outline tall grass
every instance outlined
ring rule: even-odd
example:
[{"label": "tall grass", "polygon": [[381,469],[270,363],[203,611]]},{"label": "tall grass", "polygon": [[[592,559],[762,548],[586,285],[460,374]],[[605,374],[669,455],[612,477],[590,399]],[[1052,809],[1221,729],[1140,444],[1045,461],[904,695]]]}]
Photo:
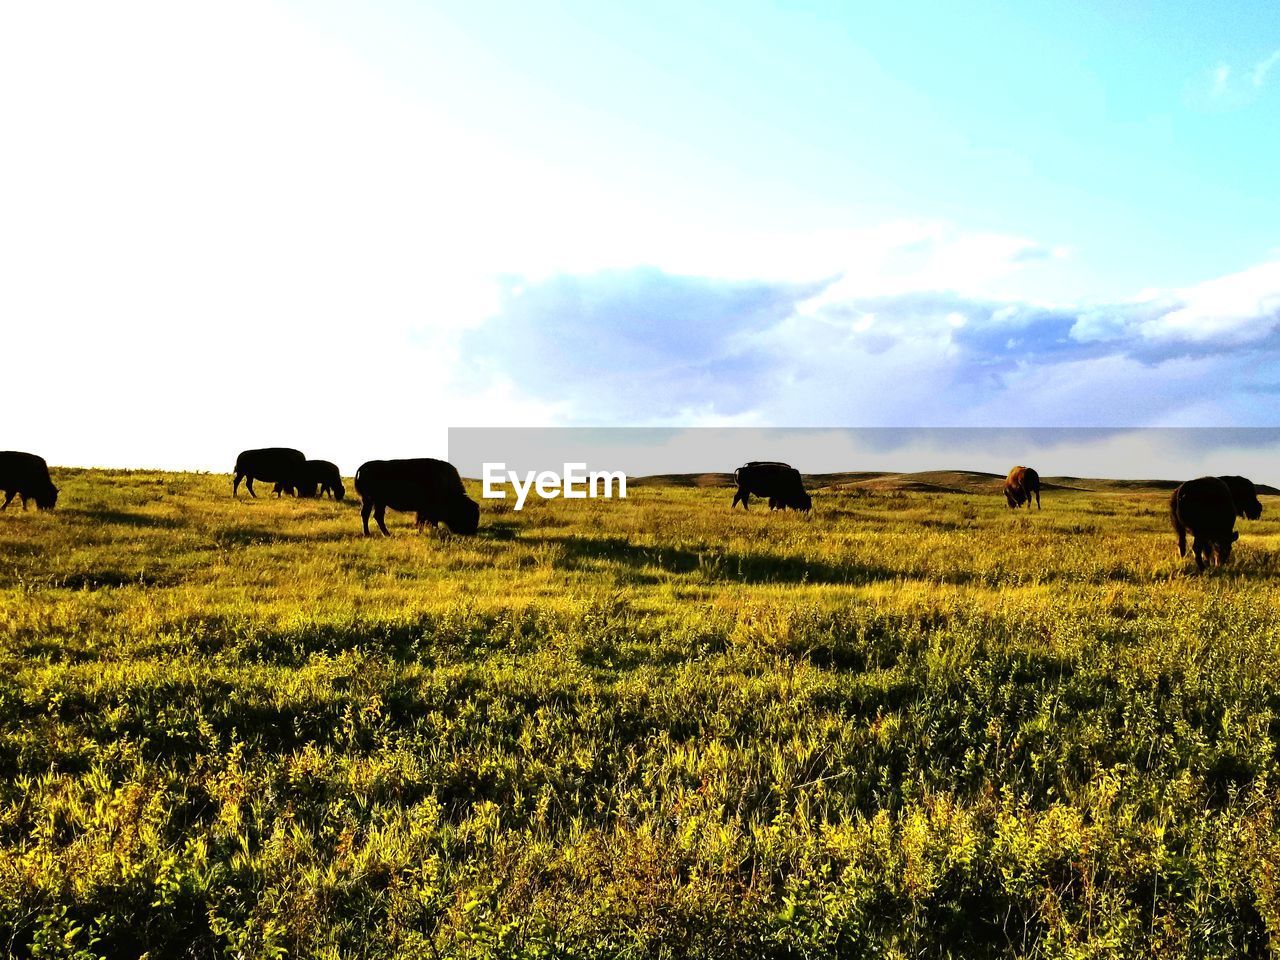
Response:
[{"label": "tall grass", "polygon": [[1247,523],[1231,566],[1202,576],[1177,556],[1162,493],[1050,493],[1042,512],[1011,514],[1000,496],[855,491],[818,493],[813,517],[729,510],[731,491],[637,486],[626,501],[535,502],[519,513],[486,504],[479,537],[416,536],[405,514],[390,539],[361,537],[355,504],[231,497],[226,476],[62,470],[58,511],[0,516],[0,945],[15,956],[602,957],[1263,956],[1280,944],[1277,736],[1280,699],[1279,523]]}]

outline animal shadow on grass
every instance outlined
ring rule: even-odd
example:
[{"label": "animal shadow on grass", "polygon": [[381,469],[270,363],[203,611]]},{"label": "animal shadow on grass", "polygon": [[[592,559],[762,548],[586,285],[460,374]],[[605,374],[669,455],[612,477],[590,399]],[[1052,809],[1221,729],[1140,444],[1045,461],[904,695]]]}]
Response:
[{"label": "animal shadow on grass", "polygon": [[904,572],[879,565],[855,560],[839,563],[766,553],[745,553],[715,549],[698,550],[664,546],[634,544],[622,537],[593,538],[551,537],[532,541],[559,548],[568,567],[575,569],[592,569],[606,563],[616,563],[633,569],[645,579],[657,581],[664,574],[691,574],[699,572],[711,580],[757,584],[779,583],[860,584],[901,578]]},{"label": "animal shadow on grass", "polygon": [[516,524],[505,521],[496,521],[482,525],[478,532],[478,536],[497,541],[510,541],[516,539],[518,528]]}]

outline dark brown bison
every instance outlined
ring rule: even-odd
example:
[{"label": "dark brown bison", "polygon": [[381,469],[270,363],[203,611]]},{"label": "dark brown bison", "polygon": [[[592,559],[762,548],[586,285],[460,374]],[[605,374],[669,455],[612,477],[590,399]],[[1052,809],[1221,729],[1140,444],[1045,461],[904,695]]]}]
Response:
[{"label": "dark brown bison", "polygon": [[1220,478],[1207,476],[1183,483],[1172,492],[1170,503],[1171,520],[1177,537],[1180,558],[1186,555],[1186,535],[1189,530],[1193,535],[1192,547],[1198,570],[1204,570],[1207,556],[1216,567],[1227,563],[1238,534],[1233,528],[1238,510],[1228,487]]},{"label": "dark brown bison", "polygon": [[312,495],[323,495],[328,494],[338,501],[342,501],[345,496],[345,488],[343,484],[339,468],[333,462],[322,460],[306,460],[304,481]]},{"label": "dark brown bison", "polygon": [[1231,494],[1238,516],[1253,520],[1259,519],[1262,513],[1262,506],[1258,499],[1255,486],[1252,481],[1242,476],[1223,476],[1218,478],[1226,485]]},{"label": "dark brown bison", "polygon": [[[311,498],[328,494],[338,501],[342,501],[346,495],[339,468],[333,462],[321,460],[307,460],[301,477],[295,491],[298,497]],[[273,491],[278,495],[288,489],[286,484],[276,483]]]},{"label": "dark brown bison", "polygon": [[369,536],[369,519],[371,511],[383,535],[390,535],[385,523],[385,509],[414,512],[419,532],[425,522],[435,525],[442,521],[453,533],[470,535],[476,533],[479,523],[479,505],[468,497],[456,468],[448,462],[430,458],[375,460],[362,464],[355,474],[355,487],[362,500],[361,511],[364,534]]},{"label": "dark brown bison", "polygon": [[233,496],[237,495],[240,482],[244,479],[248,493],[257,498],[252,485],[255,480],[267,483],[274,483],[277,496],[284,492],[289,492],[295,495],[303,488],[306,469],[306,456],[299,451],[291,448],[264,448],[243,451],[237,458],[233,483]]},{"label": "dark brown bison", "polygon": [[1040,480],[1037,471],[1032,468],[1023,466],[1015,466],[1009,473],[1005,481],[1004,492],[1010,509],[1018,509],[1024,502],[1029,510],[1034,495],[1036,507],[1040,510]]},{"label": "dark brown bison", "polygon": [[23,452],[3,451],[0,455],[0,489],[6,495],[0,510],[5,509],[16,495],[20,497],[25,512],[28,499],[34,499],[38,509],[51,510],[56,506],[58,490],[51,480],[46,461],[37,455]]},{"label": "dark brown bison", "polygon": [[785,463],[752,461],[735,470],[734,476],[737,487],[730,509],[741,502],[745,509],[749,509],[750,496],[754,495],[766,499],[771,510],[788,508],[804,511],[811,510],[812,503],[810,495],[805,491],[801,475],[798,470]]}]

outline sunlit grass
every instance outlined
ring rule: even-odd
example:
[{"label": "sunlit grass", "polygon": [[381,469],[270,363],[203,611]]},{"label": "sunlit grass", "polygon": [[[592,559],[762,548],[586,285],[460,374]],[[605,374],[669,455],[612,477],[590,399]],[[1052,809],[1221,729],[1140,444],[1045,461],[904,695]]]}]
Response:
[{"label": "sunlit grass", "polygon": [[1161,492],[1046,493],[1044,511],[1010,513],[1001,495],[819,491],[812,516],[728,509],[732,490],[635,486],[628,501],[535,502],[519,513],[485,503],[480,536],[415,535],[410,515],[395,515],[392,538],[361,538],[357,504],[231,497],[227,476],[61,471],[59,510],[0,515],[0,942],[17,955],[64,956],[726,956],[1227,956],[1265,953],[1280,936],[1277,739],[1280,698],[1279,523],[1246,523],[1231,566],[1202,576],[1177,556]]}]

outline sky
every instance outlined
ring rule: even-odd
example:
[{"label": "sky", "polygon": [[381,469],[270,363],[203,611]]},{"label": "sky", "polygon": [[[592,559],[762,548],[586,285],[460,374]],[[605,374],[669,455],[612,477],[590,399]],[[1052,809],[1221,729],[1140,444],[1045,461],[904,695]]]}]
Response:
[{"label": "sky", "polygon": [[1269,3],[551,3],[126,3],[0,3],[0,400],[7,414],[0,447],[37,451],[56,464],[229,470],[240,448],[287,444],[350,471],[366,458],[444,454],[448,426],[1032,427],[1252,427],[1280,425],[1280,20]]}]

